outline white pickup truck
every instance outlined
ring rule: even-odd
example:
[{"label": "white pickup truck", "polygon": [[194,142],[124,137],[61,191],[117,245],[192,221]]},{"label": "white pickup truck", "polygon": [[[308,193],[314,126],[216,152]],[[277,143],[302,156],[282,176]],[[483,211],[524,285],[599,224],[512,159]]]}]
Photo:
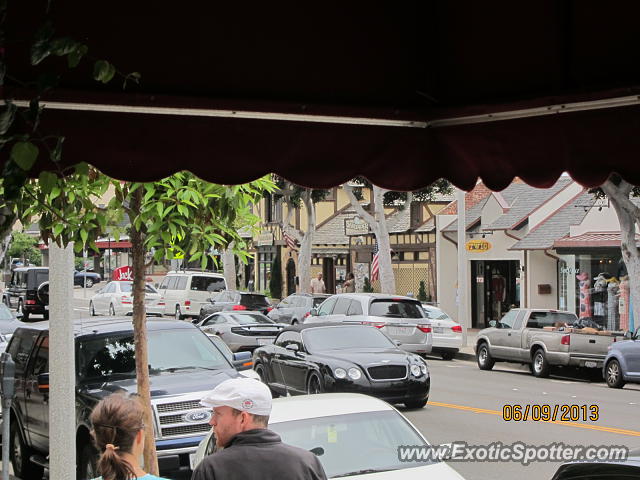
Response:
[{"label": "white pickup truck", "polygon": [[477,363],[481,370],[491,370],[496,361],[512,362],[530,365],[533,375],[540,377],[547,377],[551,366],[569,366],[601,369],[609,345],[618,339],[612,332],[587,333],[593,329],[578,330],[567,327],[577,321],[576,315],[570,312],[541,309],[512,309],[498,322],[491,322],[492,327],[481,330],[478,334],[475,347]]}]

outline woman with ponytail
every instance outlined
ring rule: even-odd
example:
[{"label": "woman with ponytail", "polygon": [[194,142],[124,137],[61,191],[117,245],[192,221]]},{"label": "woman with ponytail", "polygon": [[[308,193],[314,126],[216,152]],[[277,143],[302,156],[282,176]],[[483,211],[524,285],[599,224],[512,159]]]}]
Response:
[{"label": "woman with ponytail", "polygon": [[99,402],[94,409],[90,417],[93,427],[92,433],[96,446],[101,453],[97,466],[102,480],[164,480],[142,470],[139,460],[142,456],[144,447],[144,436],[143,409],[138,397],[119,394],[112,394]]}]

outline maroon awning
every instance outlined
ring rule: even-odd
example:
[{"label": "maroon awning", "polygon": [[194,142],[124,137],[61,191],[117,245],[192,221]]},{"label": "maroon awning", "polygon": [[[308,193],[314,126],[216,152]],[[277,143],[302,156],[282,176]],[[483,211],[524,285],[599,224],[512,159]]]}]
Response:
[{"label": "maroon awning", "polygon": [[[633,183],[640,184],[637,160],[640,149],[640,52],[638,48],[640,5],[636,2],[548,1],[528,2],[439,2],[324,2],[311,7],[297,3],[203,4],[166,8],[152,2],[52,2],[58,33],[85,40],[93,58],[108,58],[123,72],[141,71],[143,81],[122,91],[120,80],[104,86],[91,81],[91,63],[85,61],[77,70],[64,72],[59,88],[46,98],[50,103],[41,128],[65,135],[65,163],[87,160],[115,178],[149,181],[186,168],[215,183],[240,183],[274,171],[302,185],[325,188],[362,174],[377,184],[394,189],[415,189],[443,176],[469,190],[480,176],[491,189],[503,189],[515,175],[536,186],[550,186],[564,170],[585,186],[596,186],[615,170]],[[29,97],[11,78],[32,79],[25,42],[10,42],[33,32],[33,5],[29,2],[11,2],[8,20],[8,94],[17,99]],[[59,64],[61,59],[46,59],[45,66]]]}]

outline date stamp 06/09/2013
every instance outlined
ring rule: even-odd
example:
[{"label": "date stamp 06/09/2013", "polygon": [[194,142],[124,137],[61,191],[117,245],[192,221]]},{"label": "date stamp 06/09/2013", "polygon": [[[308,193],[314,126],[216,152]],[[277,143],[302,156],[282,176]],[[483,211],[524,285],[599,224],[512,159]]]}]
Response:
[{"label": "date stamp 06/09/2013", "polygon": [[553,422],[559,421],[563,422],[590,421],[594,422],[599,420],[599,409],[598,405],[556,404],[557,405],[541,404],[505,404],[502,410],[502,417],[504,421],[526,421],[530,420],[534,421]]}]

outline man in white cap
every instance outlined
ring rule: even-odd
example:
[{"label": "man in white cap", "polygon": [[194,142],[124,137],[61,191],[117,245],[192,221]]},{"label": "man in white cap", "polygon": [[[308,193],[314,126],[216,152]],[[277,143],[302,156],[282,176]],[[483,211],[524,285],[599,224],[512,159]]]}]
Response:
[{"label": "man in white cap", "polygon": [[215,433],[217,446],[224,448],[206,457],[194,470],[192,480],[312,480],[326,480],[326,475],[317,457],[312,453],[303,449],[284,444],[276,433],[267,428],[272,405],[272,397],[269,388],[258,380],[241,377],[224,381],[202,399],[200,404],[212,408],[213,414],[210,422]]}]

